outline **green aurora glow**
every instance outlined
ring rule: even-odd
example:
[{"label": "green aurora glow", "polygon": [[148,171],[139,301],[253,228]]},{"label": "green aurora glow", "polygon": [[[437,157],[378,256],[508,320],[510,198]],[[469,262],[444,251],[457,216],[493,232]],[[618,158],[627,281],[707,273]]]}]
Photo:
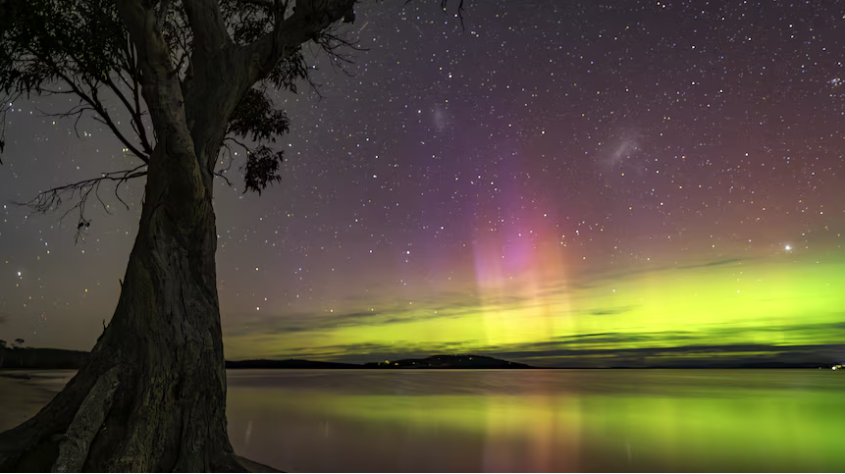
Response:
[{"label": "green aurora glow", "polygon": [[[524,275],[507,279],[515,284],[478,285],[463,301],[453,295],[428,304],[409,302],[408,307],[356,312],[354,319],[343,314],[309,317],[303,327],[288,333],[283,326],[276,334],[238,334],[226,342],[229,355],[244,352],[303,358],[372,360],[392,354],[429,354],[438,352],[503,354],[517,360],[549,365],[566,359],[614,357],[621,353],[654,349],[671,352],[674,359],[689,357],[714,359],[764,355],[776,348],[790,349],[841,344],[845,335],[845,257],[819,259],[805,255],[799,258],[789,253],[768,258],[720,261],[660,268],[643,268],[621,274],[595,274],[577,279],[559,279],[526,286]],[[524,273],[537,272],[536,266]],[[736,354],[731,347],[741,347]]]}]

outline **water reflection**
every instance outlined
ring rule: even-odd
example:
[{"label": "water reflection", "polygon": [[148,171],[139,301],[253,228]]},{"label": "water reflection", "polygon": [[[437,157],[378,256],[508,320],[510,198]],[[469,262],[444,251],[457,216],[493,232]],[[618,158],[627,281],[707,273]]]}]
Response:
[{"label": "water reflection", "polygon": [[579,371],[229,371],[229,428],[236,451],[258,461],[291,471],[767,471],[845,471],[840,432],[845,424],[845,404],[841,403],[845,377],[831,371]]}]

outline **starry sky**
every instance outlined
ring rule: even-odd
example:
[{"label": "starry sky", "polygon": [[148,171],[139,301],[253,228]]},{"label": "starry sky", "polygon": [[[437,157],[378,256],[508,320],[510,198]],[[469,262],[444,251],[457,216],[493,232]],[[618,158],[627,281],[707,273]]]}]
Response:
[{"label": "starry sky", "polygon": [[[228,173],[232,188],[218,180],[215,197],[219,233],[218,276],[226,358],[304,358],[358,362],[443,353],[482,353],[540,365],[650,364],[661,362],[845,360],[845,253],[842,248],[845,225],[845,10],[833,1],[610,1],[487,0],[467,3],[463,30],[453,8],[444,14],[435,2],[363,2],[354,24],[343,29],[364,48],[344,74],[315,50],[310,52],[322,99],[306,91],[275,93],[274,100],[292,119],[291,133],[276,143],[287,151],[282,181],[260,196],[244,193],[237,162]],[[141,182],[126,186],[127,209],[109,193],[90,209],[91,226],[75,244],[75,217],[31,215],[10,203],[33,197],[38,190],[130,166],[133,162],[109,131],[90,119],[80,121],[78,139],[71,121],[41,116],[41,112],[68,109],[67,96],[20,100],[6,116],[7,146],[0,175],[0,339],[22,338],[34,346],[90,350],[113,312],[140,213]]]}]

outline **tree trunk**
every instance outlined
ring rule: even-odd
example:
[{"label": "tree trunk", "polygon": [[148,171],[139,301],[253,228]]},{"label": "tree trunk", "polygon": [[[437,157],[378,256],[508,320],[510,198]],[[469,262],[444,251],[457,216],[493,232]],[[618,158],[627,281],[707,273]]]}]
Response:
[{"label": "tree trunk", "polygon": [[196,158],[189,147],[179,147],[179,137],[168,136],[158,148],[148,176],[139,230],[130,257],[115,315],[95,346],[86,365],[37,416],[0,436],[0,471],[60,471],[78,469],[101,472],[120,471],[148,472],[189,471],[244,471],[232,452],[226,429],[226,379],[215,270],[216,231],[214,210]]},{"label": "tree trunk", "polygon": [[149,163],[141,219],[114,316],[82,369],[37,416],[0,436],[0,471],[51,470],[135,471],[245,471],[265,468],[235,457],[226,432],[226,379],[215,272],[216,230],[211,200],[214,165],[233,110],[247,91],[270,73],[278,62],[341,18],[352,20],[354,0],[303,3],[294,14],[246,48],[232,43],[217,0],[182,1],[192,32],[191,72],[183,83],[164,36],[158,1],[123,0],[114,2],[132,43],[142,91],[157,141]]}]

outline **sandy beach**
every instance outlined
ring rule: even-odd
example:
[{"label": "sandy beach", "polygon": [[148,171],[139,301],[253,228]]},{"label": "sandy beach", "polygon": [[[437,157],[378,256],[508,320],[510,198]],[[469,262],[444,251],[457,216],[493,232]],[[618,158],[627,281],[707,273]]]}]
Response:
[{"label": "sandy beach", "polygon": [[0,398],[3,408],[0,412],[0,432],[14,427],[36,414],[43,406],[47,404],[72,376],[75,371],[39,371],[13,370],[0,370]]}]

